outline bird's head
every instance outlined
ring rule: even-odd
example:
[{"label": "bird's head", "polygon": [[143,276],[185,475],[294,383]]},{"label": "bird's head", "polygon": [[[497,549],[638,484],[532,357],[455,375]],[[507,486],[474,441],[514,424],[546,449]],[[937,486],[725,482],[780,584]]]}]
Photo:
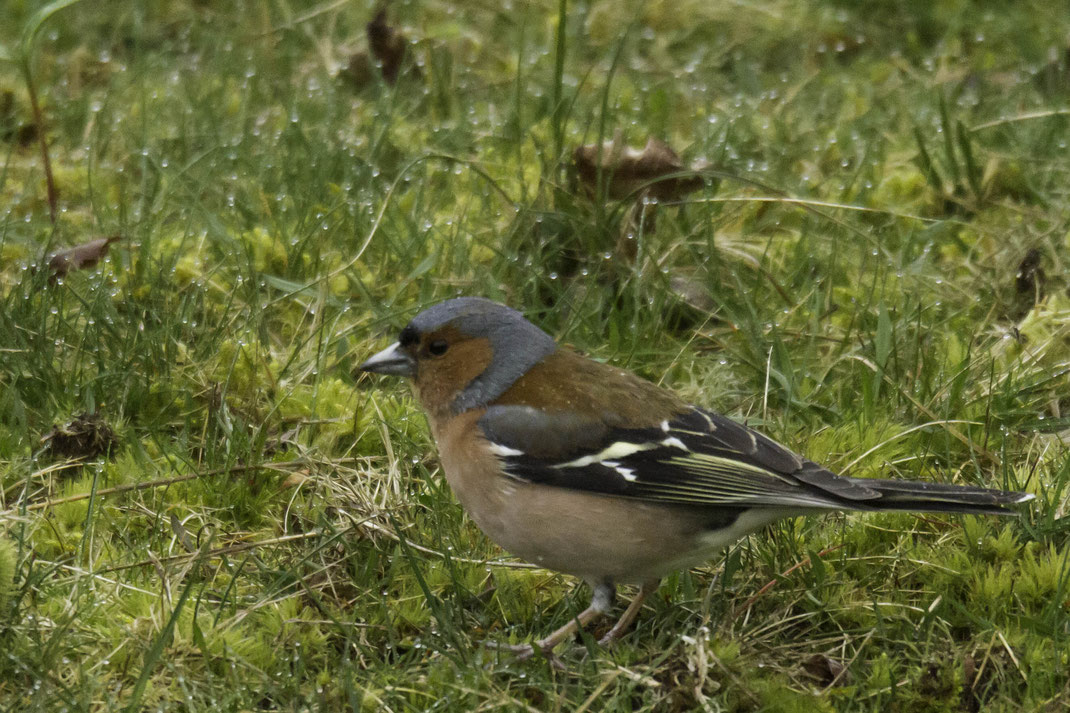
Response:
[{"label": "bird's head", "polygon": [[484,298],[460,297],[441,302],[419,313],[400,332],[398,341],[373,356],[358,367],[361,371],[406,376],[414,380],[417,396],[426,410],[433,413],[458,413],[486,405],[498,397],[531,368],[558,348],[552,337],[525,319],[518,311]]}]

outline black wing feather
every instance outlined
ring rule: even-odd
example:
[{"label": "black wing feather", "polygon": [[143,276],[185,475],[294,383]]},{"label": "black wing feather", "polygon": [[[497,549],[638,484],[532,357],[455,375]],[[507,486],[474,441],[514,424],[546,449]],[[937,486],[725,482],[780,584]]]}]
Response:
[{"label": "black wing feather", "polygon": [[620,428],[593,417],[545,411],[525,406],[492,406],[478,422],[510,476],[523,481],[656,502],[694,505],[781,507],[791,509],[883,509],[1007,513],[1001,506],[1029,499],[1024,494],[937,484],[850,478],[839,476],[800,456],[758,432],[715,413],[695,407],[650,428]]}]

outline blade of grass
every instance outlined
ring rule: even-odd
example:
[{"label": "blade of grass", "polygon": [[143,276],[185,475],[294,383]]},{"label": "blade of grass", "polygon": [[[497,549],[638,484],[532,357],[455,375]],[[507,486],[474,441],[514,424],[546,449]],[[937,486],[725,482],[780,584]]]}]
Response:
[{"label": "blade of grass", "polygon": [[467,665],[467,653],[457,633],[452,619],[445,610],[440,599],[434,595],[423,576],[419,563],[415,555],[402,531],[401,526],[393,514],[388,513],[388,517],[394,530],[403,554],[411,569],[419,587],[432,611],[435,618],[438,622],[440,631],[444,631],[449,641],[451,649],[444,653],[459,666]]},{"label": "blade of grass", "polygon": [[972,148],[972,142],[967,129],[960,119],[955,125],[958,144],[964,160],[966,177],[976,200],[980,200],[982,195],[981,172],[975,161]]},{"label": "blade of grass", "polygon": [[568,0],[559,0],[555,38],[554,63],[554,72],[552,86],[552,126],[554,153],[553,160],[550,165],[555,167],[554,184],[557,179],[556,170],[561,164],[564,142],[564,84],[563,80],[567,47],[567,18]]},{"label": "blade of grass", "polygon": [[960,186],[961,174],[954,148],[954,126],[951,121],[948,112],[946,99],[942,93],[939,100],[939,110],[941,130],[945,156],[946,166],[956,187]]},{"label": "blade of grass", "polygon": [[[156,638],[145,657],[141,672],[134,686],[126,711],[132,713],[140,709],[140,702],[152,673],[164,650],[171,642],[174,630],[179,617],[199,579],[194,573],[198,570],[196,565],[187,569],[187,581],[177,601],[165,626]],[[203,560],[210,548],[214,538],[210,536],[205,539],[198,558],[198,563]]]},{"label": "blade of grass", "polygon": [[926,145],[923,134],[918,126],[913,127],[913,133],[918,150],[918,155],[914,160],[928,180],[933,189],[943,194],[945,184],[932,159]]}]

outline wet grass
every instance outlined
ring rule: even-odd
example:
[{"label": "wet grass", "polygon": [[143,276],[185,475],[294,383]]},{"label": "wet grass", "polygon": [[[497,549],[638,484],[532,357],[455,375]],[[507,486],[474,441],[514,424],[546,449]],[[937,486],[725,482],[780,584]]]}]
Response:
[{"label": "wet grass", "polygon": [[[371,6],[175,2],[74,4],[43,25],[31,67],[47,125],[35,128],[22,73],[0,63],[0,706],[7,710],[845,710],[1062,710],[1070,700],[1070,528],[1070,377],[1070,203],[1067,140],[1070,73],[1063,19],[1051,3],[688,3],[544,2],[510,8],[417,2],[390,8],[421,68],[391,84],[339,71],[364,44]],[[1030,490],[1038,497],[1019,519],[840,515],[784,522],[733,547],[722,560],[667,578],[628,636],[608,652],[581,638],[561,653],[569,672],[497,655],[483,640],[528,640],[564,623],[587,603],[583,587],[505,557],[467,520],[442,480],[425,422],[402,385],[350,373],[418,309],[461,292],[510,302],[558,338],[749,423],[838,471]],[[652,135],[715,167],[702,190],[659,208],[653,229],[620,203],[592,204],[567,171],[573,147],[617,135],[637,147]],[[83,414],[97,414],[113,429],[118,445],[73,464],[45,436]],[[114,233],[124,236],[99,266],[50,280],[43,256],[56,249]],[[52,224],[34,129],[46,132],[59,196],[57,226]],[[13,2],[0,41],[12,48],[32,4]],[[681,302],[681,282],[707,300],[701,311]]]}]

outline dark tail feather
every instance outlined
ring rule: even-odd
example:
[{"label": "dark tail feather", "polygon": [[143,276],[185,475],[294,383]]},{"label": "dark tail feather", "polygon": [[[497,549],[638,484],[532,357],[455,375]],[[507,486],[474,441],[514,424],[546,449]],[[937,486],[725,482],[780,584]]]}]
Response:
[{"label": "dark tail feather", "polygon": [[1033,499],[1033,494],[1027,493],[937,483],[859,478],[848,478],[853,483],[877,491],[879,497],[857,503],[860,509],[945,512],[971,514],[1016,515],[1019,514],[1007,506],[1023,503]]}]

